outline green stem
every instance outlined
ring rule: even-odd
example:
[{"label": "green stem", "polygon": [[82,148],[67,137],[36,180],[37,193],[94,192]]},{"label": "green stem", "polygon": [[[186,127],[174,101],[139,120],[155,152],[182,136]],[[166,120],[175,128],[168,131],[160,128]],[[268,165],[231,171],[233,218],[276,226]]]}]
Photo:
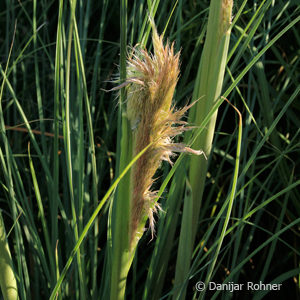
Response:
[{"label": "green stem", "polygon": [[1,211],[0,212],[0,271],[1,269],[0,276],[0,284],[4,300],[14,300],[18,299],[18,293],[17,284],[15,276],[13,269],[12,259],[7,240],[6,235],[4,224]]},{"label": "green stem", "polygon": [[[111,221],[112,225],[112,268],[111,281],[110,298],[111,300],[124,299],[125,295],[126,281],[127,275],[131,265],[134,254],[129,250],[129,229],[130,207],[130,172],[128,172],[123,180],[119,185],[113,202],[112,219]],[[122,149],[120,163],[120,170],[124,169],[128,163],[128,159],[131,157],[132,153],[130,146],[132,144],[130,129],[127,118],[123,113],[122,126],[121,149]]]},{"label": "green stem", "polygon": [[[232,1],[224,0],[211,0],[206,39],[196,79],[196,85],[194,89],[193,100],[200,99],[196,105],[190,109],[189,123],[201,127],[206,116],[211,110],[216,102],[220,98],[225,70],[230,34],[230,25],[231,17]],[[175,280],[174,286],[181,286],[188,276],[195,237],[198,226],[198,220],[203,194],[208,162],[205,156],[191,156],[189,166],[189,181],[191,189],[189,197],[191,200],[186,199],[184,206],[177,260]],[[207,125],[193,144],[193,148],[203,150],[207,157],[210,155],[214,133],[217,114],[217,110],[211,118]],[[189,236],[189,242],[187,245],[185,236]],[[179,296],[176,292],[173,299],[177,299]],[[191,135],[187,135],[188,140]]]},{"label": "green stem", "polygon": [[[112,237],[112,244],[110,249],[111,267],[110,300],[121,300],[125,298],[126,280],[134,255],[129,248],[129,234],[130,200],[130,172],[128,172],[120,183],[117,190],[112,204],[111,225],[111,233],[107,233]],[[125,101],[126,93],[123,87],[120,92],[120,97],[118,117],[117,167],[119,174],[124,170],[132,158],[132,151],[131,144],[132,136],[129,123],[123,106]],[[120,41],[120,77],[121,83],[126,79],[126,58],[127,36],[127,0],[121,0],[120,5],[121,9],[120,14],[120,28],[121,32]]]}]

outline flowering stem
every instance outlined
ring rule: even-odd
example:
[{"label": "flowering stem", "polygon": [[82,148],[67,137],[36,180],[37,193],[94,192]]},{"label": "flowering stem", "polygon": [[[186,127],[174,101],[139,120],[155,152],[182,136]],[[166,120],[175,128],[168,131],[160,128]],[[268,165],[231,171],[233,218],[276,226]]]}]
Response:
[{"label": "flowering stem", "polygon": [[12,266],[12,260],[6,236],[4,224],[1,211],[0,212],[0,271],[0,284],[2,293],[5,300],[14,300],[18,299],[18,295],[17,284],[16,280]]},{"label": "flowering stem", "polygon": [[[140,158],[130,172],[119,186],[114,199],[111,212],[111,230],[110,234],[112,243],[111,251],[112,257],[111,292],[110,296],[111,300],[124,299],[126,280],[138,242],[143,234],[146,221],[149,219],[149,225],[153,237],[154,229],[154,215],[160,207],[156,198],[157,192],[152,189],[155,174],[163,160],[170,162],[174,152],[189,152],[200,156],[201,151],[196,151],[179,143],[173,143],[173,138],[187,129],[186,123],[180,119],[189,108],[189,105],[180,110],[175,110],[172,104],[173,95],[179,74],[179,53],[174,54],[174,45],[163,44],[163,37],[158,35],[153,21],[151,20],[153,34],[152,38],[154,53],[150,54],[143,48],[136,46],[128,57],[126,72],[126,111],[122,109],[122,128],[119,170],[124,169],[131,159],[148,146],[150,147]],[[124,87],[123,82],[120,87]]]},{"label": "flowering stem", "polygon": [[[192,107],[189,116],[189,123],[201,126],[205,118],[221,95],[222,86],[226,63],[231,27],[231,15],[233,0],[211,0],[206,38],[196,80],[196,85],[194,89],[193,100],[200,99],[196,105]],[[200,209],[202,201],[208,163],[204,156],[191,156],[189,166],[189,170],[188,181],[190,185],[189,201],[185,201],[180,235],[174,286],[181,286],[187,280],[196,232],[198,228],[198,221]],[[211,118],[209,123],[201,133],[192,146],[197,149],[203,150],[207,157],[210,155],[215,126],[217,115],[217,110]],[[177,299],[179,293],[184,298],[185,291],[181,291],[177,289],[173,299]],[[188,244],[186,239],[189,235]],[[187,139],[191,136],[187,134]]]}]

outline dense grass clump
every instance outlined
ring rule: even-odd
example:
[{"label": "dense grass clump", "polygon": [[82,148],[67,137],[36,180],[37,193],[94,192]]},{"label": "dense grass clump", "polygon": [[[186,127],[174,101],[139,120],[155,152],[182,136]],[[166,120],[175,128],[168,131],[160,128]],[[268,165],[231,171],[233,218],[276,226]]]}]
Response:
[{"label": "dense grass clump", "polygon": [[[268,296],[295,299],[299,296],[299,229],[300,217],[299,143],[300,39],[299,33],[300,7],[297,1],[266,0],[262,1],[230,0],[194,1],[90,1],[33,1],[1,1],[0,35],[1,75],[0,107],[0,299],[206,299],[262,299]],[[274,284],[278,289],[247,289],[247,283]],[[243,288],[231,292],[223,287],[231,284],[244,284]],[[224,284],[222,289],[209,289],[209,283]],[[207,288],[200,291],[203,282]]]}]

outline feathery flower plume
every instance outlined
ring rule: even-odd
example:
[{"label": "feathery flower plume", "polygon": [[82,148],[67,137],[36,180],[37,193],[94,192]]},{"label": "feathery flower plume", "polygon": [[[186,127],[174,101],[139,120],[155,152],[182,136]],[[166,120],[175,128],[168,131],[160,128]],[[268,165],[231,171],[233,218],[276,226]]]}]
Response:
[{"label": "feathery flower plume", "polygon": [[133,157],[152,142],[154,143],[136,163],[132,170],[131,177],[132,186],[131,219],[131,242],[136,235],[139,225],[144,216],[148,215],[151,230],[153,236],[154,228],[154,219],[153,215],[159,208],[159,204],[155,201],[157,192],[150,190],[154,180],[153,176],[163,160],[167,161],[172,164],[170,157],[176,152],[189,152],[198,155],[202,154],[202,151],[196,151],[191,149],[180,143],[173,143],[172,140],[175,136],[190,128],[185,127],[186,122],[180,120],[184,113],[191,107],[187,106],[180,110],[176,110],[172,105],[172,100],[179,73],[179,53],[174,54],[174,44],[167,43],[164,47],[162,36],[158,36],[155,26],[152,23],[153,31],[153,40],[154,54],[149,54],[146,50],[135,47],[132,51],[128,58],[127,69],[127,117],[130,122],[133,138]]}]

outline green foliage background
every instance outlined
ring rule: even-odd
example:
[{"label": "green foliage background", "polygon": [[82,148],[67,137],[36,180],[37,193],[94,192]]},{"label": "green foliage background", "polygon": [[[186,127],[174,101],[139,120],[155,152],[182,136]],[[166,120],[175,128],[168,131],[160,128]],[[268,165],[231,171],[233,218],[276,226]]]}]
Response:
[{"label": "green foliage background", "polygon": [[[124,79],[124,65],[127,46],[142,43],[151,49],[148,11],[153,14],[159,32],[163,32],[181,54],[181,72],[174,101],[179,108],[190,100],[197,86],[196,77],[205,38],[209,1],[90,1],[1,1],[0,24],[1,91],[0,108],[0,205],[17,282],[20,299],[44,299],[49,298],[67,262],[71,264],[59,288],[58,299],[106,299],[109,292],[109,259],[107,249],[111,237],[107,236],[110,196],[107,192],[116,178],[116,160],[119,122],[118,93],[105,91],[118,85],[119,72]],[[226,102],[220,106],[202,203],[189,275],[180,286],[174,286],[174,281],[184,196],[180,197],[176,210],[176,217],[169,214],[168,200],[173,192],[168,183],[159,201],[163,210],[157,218],[157,234],[152,242],[150,232],[146,231],[140,242],[127,280],[126,299],[194,299],[201,297],[208,299],[263,299],[267,291],[229,293],[217,291],[196,292],[195,285],[198,281],[230,282],[241,283],[247,282],[282,283],[282,289],[269,295],[294,299],[299,298],[299,229],[300,197],[299,193],[300,63],[300,37],[299,32],[300,6],[298,1],[234,1],[233,14],[234,20],[222,93],[239,109],[243,117],[243,132],[238,183],[230,220],[221,249],[217,250],[225,217],[226,199],[230,192],[234,170],[237,141],[238,116]],[[170,172],[170,166],[163,164],[157,175],[156,187],[158,190]],[[170,226],[176,234],[171,241],[167,240]],[[209,267],[215,256],[218,260],[210,275]],[[74,245],[81,239],[82,245],[75,254]]]}]

